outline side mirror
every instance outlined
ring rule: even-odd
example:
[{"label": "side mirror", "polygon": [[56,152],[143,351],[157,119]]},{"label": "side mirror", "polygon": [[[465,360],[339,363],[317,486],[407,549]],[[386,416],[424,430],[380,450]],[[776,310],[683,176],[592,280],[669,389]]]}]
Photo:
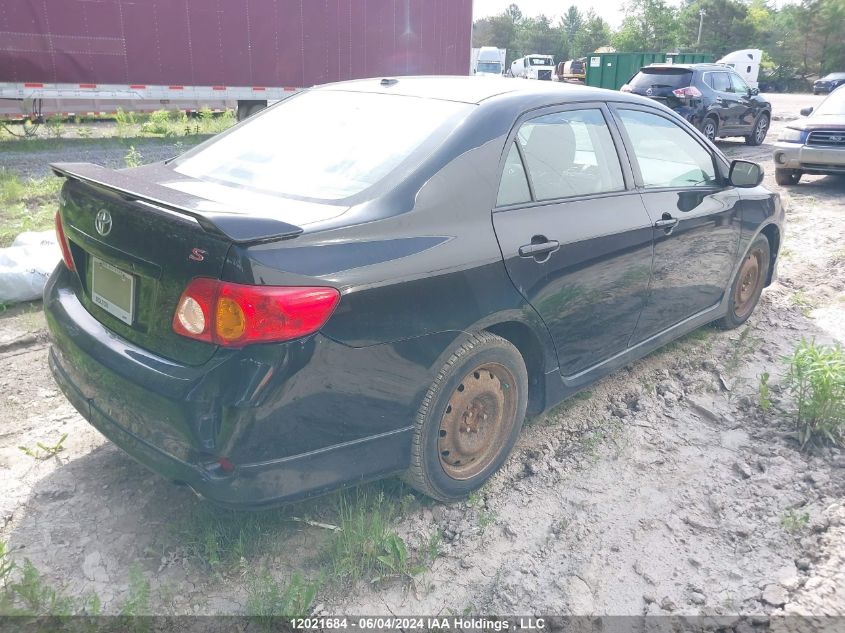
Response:
[{"label": "side mirror", "polygon": [[757,96],[759,93],[759,88],[749,88],[749,96]]},{"label": "side mirror", "polygon": [[755,187],[761,184],[764,174],[762,167],[758,164],[753,162],[742,160],[734,160],[731,164],[729,175],[730,184],[736,187],[747,188]]},{"label": "side mirror", "polygon": [[802,116],[808,116],[814,111],[814,107],[805,107],[800,110],[801,117]]}]

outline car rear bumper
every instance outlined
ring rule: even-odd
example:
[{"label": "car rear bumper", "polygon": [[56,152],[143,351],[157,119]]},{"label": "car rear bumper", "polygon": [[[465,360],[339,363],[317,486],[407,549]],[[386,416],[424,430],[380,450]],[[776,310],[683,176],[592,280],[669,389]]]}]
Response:
[{"label": "car rear bumper", "polygon": [[794,169],[814,173],[845,173],[845,149],[807,146],[799,143],[776,142],[773,157],[776,168],[783,169]]},{"label": "car rear bumper", "polygon": [[[318,335],[309,341],[269,349],[279,362],[266,364],[274,371],[261,371],[266,358],[256,352],[220,350],[207,364],[195,368],[156,357],[113,334],[85,310],[66,283],[70,275],[61,263],[45,289],[45,312],[52,341],[48,364],[58,385],[77,410],[105,436],[138,461],[167,478],[190,486],[198,493],[219,504],[230,507],[249,508],[290,501],[404,470],[410,458],[411,430],[407,424],[408,394],[394,394],[394,400],[375,400],[363,394],[318,391],[338,378],[324,362],[329,358],[347,372],[351,363],[369,363],[374,350],[348,348]],[[224,468],[218,458],[225,457],[234,468]],[[307,359],[299,358],[305,349]]]}]

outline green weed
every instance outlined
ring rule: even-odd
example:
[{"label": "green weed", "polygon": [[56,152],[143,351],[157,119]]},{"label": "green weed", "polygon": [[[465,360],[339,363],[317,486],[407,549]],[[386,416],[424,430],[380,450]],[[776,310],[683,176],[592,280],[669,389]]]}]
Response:
[{"label": "green weed", "polygon": [[790,305],[797,307],[801,310],[802,314],[809,317],[811,312],[817,307],[817,303],[803,292],[799,290],[791,295],[789,299]]},{"label": "green weed", "polygon": [[133,144],[123,159],[127,167],[130,168],[137,167],[143,164],[143,157]]},{"label": "green weed", "polygon": [[49,117],[46,122],[46,129],[49,135],[55,138],[61,138],[64,134],[65,130],[64,119],[61,114],[56,114]]},{"label": "green weed", "polygon": [[763,372],[760,377],[759,390],[758,403],[762,411],[768,412],[771,407],[771,399],[770,388],[768,383],[770,376],[768,372]]},{"label": "green weed", "polygon": [[7,581],[0,597],[0,615],[61,616],[71,615],[73,608],[73,603],[71,599],[65,596],[58,590],[44,583],[43,579],[38,571],[30,561],[26,559],[21,569],[21,577],[15,581]]},{"label": "green weed", "polygon": [[374,582],[391,577],[412,578],[426,569],[419,558],[410,556],[404,541],[391,526],[400,511],[400,504],[385,495],[384,491],[373,486],[365,486],[339,494],[337,511],[340,530],[333,532],[322,557],[332,571],[332,577],[339,582],[353,582],[365,578]]},{"label": "green weed", "polygon": [[810,517],[808,513],[797,514],[794,510],[789,510],[781,516],[781,526],[790,533],[795,533],[800,531],[808,525]]},{"label": "green weed", "polygon": [[248,597],[246,607],[247,615],[255,617],[265,628],[270,628],[274,618],[291,617],[300,617],[308,615],[321,582],[305,580],[299,571],[294,571],[287,583],[282,584],[276,581],[267,569],[263,569],[260,573],[248,575],[247,592]]},{"label": "green weed", "polygon": [[841,445],[845,442],[845,353],[839,343],[830,346],[818,345],[813,341],[802,339],[796,347],[792,356],[785,359],[788,369],[785,385],[793,397],[795,404],[794,418],[801,446],[826,442]]},{"label": "green weed", "polygon": [[64,449],[63,443],[68,438],[68,433],[64,433],[54,445],[46,445],[40,442],[36,443],[36,448],[32,449],[24,446],[18,446],[19,450],[31,457],[38,460],[44,460],[55,456]]}]

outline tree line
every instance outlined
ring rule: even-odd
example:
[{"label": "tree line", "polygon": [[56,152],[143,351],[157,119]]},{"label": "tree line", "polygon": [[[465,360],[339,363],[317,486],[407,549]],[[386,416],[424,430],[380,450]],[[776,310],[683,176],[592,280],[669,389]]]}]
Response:
[{"label": "tree line", "polygon": [[474,21],[473,46],[494,46],[508,49],[507,64],[518,57],[531,53],[553,54],[558,61],[586,56],[602,47],[611,47],[620,52],[708,52],[720,57],[731,51],[746,48],[758,48],[764,50],[762,78],[787,88],[802,88],[812,78],[834,71],[845,71],[845,0],[803,0],[778,7],[766,0],[684,0],[678,8],[664,0],[630,0],[623,5],[624,19],[616,31],[591,9],[585,12],[571,5],[556,22],[544,15],[534,17],[524,16],[517,3],[512,4],[501,14]]}]

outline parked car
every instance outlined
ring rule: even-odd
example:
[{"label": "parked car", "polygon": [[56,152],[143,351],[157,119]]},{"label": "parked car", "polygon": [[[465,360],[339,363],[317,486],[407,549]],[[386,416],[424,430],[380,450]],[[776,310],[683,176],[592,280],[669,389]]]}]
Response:
[{"label": "parked car", "polygon": [[752,88],[733,70],[725,66],[714,64],[654,64],[643,68],[622,87],[622,91],[646,96],[662,103],[674,110],[697,128],[710,140],[726,137],[744,137],[747,145],[761,145],[765,138],[771,121],[771,104],[760,96],[757,88]]},{"label": "parked car", "polygon": [[55,163],[53,171],[66,178],[55,223],[64,258],[45,287],[45,310],[52,343],[48,364],[64,394],[96,428],[140,462],[224,506],[251,507],[281,502],[396,473],[436,500],[455,500],[478,488],[504,463],[527,415],[536,415],[632,360],[713,320],[728,329],[745,323],[774,274],[784,219],[779,197],[760,186],[761,167],[742,160],[729,161],[685,120],[654,101],[621,93],[553,82],[507,82],[494,78],[405,77],[324,85],[299,93],[170,161],[119,171],[84,163]]},{"label": "parked car", "polygon": [[790,122],[779,137],[774,150],[773,159],[776,166],[775,173],[776,182],[781,185],[791,185],[798,184],[803,174],[845,174],[845,87],[840,87],[833,92],[816,108],[810,107],[802,109],[801,113],[805,118]]},{"label": "parked car", "polygon": [[813,93],[817,95],[820,94],[830,93],[841,85],[845,85],[845,72],[834,72],[836,73],[831,73],[813,82]]}]

